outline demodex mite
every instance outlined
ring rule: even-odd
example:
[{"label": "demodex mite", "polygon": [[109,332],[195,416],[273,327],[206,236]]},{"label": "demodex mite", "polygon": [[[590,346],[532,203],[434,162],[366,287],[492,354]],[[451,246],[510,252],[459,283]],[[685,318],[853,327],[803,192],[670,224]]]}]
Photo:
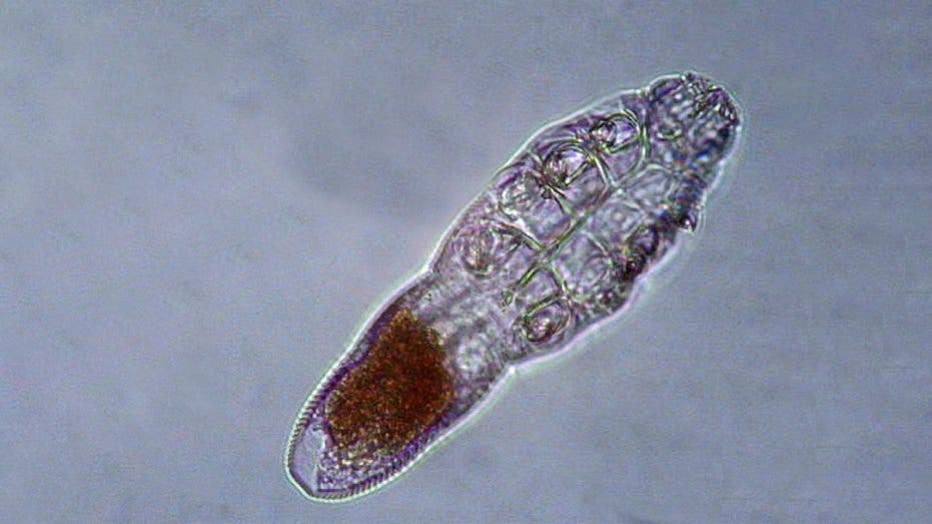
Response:
[{"label": "demodex mite", "polygon": [[738,110],[730,94],[707,78],[689,71],[681,75],[659,77],[644,88],[621,91],[540,129],[524,144],[450,226],[426,267],[381,307],[310,396],[300,412],[288,442],[285,460],[288,477],[303,494],[315,500],[346,501],[381,487],[415,464],[425,453],[474,416],[515,369],[567,349],[598,324],[627,308],[648,272],[673,251],[681,231],[694,231],[704,202],[731,153],[740,129]]}]

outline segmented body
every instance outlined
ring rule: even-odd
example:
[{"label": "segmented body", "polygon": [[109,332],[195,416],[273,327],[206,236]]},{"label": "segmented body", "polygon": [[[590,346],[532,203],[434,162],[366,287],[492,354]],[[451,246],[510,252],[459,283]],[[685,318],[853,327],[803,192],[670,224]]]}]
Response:
[{"label": "segmented body", "polygon": [[[631,301],[644,274],[664,258],[681,232],[695,229],[705,196],[715,181],[739,131],[738,111],[727,93],[696,73],[686,74],[655,79],[647,88],[622,92],[539,130],[503,168],[449,229],[426,270],[390,299],[322,382],[303,409],[289,443],[286,464],[291,480],[312,498],[341,500],[369,491],[397,475],[476,412],[510,368],[565,349],[596,323],[620,311]],[[410,323],[408,332],[419,333],[421,355],[442,357],[447,383],[427,390],[392,376],[393,365],[365,363],[371,348],[389,345],[388,326]],[[353,442],[339,443],[333,421],[349,409],[362,410],[368,425],[357,428]],[[396,397],[393,407],[377,411],[371,398],[346,383],[386,384],[384,394]],[[388,449],[386,442],[397,442],[399,434],[414,435],[404,447]]]}]

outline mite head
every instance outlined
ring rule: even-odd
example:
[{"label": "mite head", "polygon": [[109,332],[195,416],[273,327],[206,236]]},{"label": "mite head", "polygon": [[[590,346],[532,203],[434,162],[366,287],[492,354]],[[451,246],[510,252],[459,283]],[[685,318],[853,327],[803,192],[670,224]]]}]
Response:
[{"label": "mite head", "polygon": [[652,151],[651,155],[655,160],[664,164],[689,168],[700,172],[714,168],[718,162],[728,154],[732,146],[740,124],[737,108],[730,95],[722,88],[713,84],[709,79],[691,71],[678,76],[661,77],[649,86],[645,93],[648,102],[647,121],[648,138]]}]

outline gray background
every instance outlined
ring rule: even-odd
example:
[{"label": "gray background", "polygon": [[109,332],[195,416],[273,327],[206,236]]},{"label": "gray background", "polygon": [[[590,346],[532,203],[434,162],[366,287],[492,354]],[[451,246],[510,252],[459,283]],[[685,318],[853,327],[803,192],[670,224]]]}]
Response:
[{"label": "gray background", "polygon": [[[75,7],[3,2],[0,10],[0,516],[7,521],[104,521],[635,522],[913,522],[932,519],[932,425],[929,344],[932,191],[929,142],[932,8],[918,4],[869,9],[853,3],[812,8],[786,5],[583,4],[348,6],[122,7],[101,1]],[[692,67],[724,83],[741,101],[748,116],[741,163],[731,171],[732,182],[714,198],[698,242],[625,319],[611,324],[575,355],[515,383],[486,416],[388,489],[348,506],[322,506],[303,500],[284,478],[281,462],[286,435],[305,394],[342,350],[368,311],[422,264],[443,231],[498,167],[538,126],[603,94]]]}]

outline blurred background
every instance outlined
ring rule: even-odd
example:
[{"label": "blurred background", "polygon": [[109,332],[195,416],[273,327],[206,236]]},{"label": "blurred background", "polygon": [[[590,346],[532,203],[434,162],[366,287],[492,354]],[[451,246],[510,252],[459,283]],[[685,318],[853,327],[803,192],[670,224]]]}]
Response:
[{"label": "blurred background", "polygon": [[[929,357],[932,308],[932,187],[929,146],[932,9],[927,2],[868,5],[792,3],[529,3],[477,6],[470,3],[277,4],[76,2],[55,4],[10,1],[0,4],[0,445],[0,521],[383,522],[915,522],[932,520],[932,374]],[[483,418],[390,487],[350,505],[328,506],[306,502],[284,478],[281,453],[298,407],[372,309],[422,266],[447,225],[537,127],[610,92],[691,67],[726,85],[744,106],[746,123],[740,159],[711,203],[700,235],[638,306],[558,363],[518,379]]]}]

